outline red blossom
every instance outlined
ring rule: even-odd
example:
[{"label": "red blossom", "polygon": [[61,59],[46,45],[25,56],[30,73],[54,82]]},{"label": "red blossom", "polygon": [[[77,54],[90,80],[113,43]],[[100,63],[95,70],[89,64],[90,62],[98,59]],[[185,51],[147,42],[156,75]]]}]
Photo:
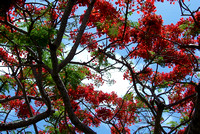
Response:
[{"label": "red blossom", "polygon": [[[17,114],[17,116],[23,119],[31,117],[30,116],[30,112],[26,103],[23,103],[25,104],[21,104],[19,107],[19,110]],[[30,106],[32,113],[34,116],[36,114],[34,108],[33,110],[32,106]]]}]

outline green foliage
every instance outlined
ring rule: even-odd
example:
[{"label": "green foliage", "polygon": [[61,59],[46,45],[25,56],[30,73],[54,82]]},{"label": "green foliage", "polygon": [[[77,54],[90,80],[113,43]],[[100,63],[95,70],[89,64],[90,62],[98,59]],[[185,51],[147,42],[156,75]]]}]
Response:
[{"label": "green foliage", "polygon": [[200,73],[199,73],[197,75],[200,79]]},{"label": "green foliage", "polygon": [[139,27],[139,23],[134,21],[130,21],[130,25],[131,27],[138,28]]},{"label": "green foliage", "polygon": [[[110,64],[107,59],[107,58],[104,54],[97,52],[99,51],[95,51],[91,53],[92,56],[96,56],[96,57],[98,60],[98,68],[100,69],[101,66],[106,66],[110,65]],[[111,53],[107,52],[109,53],[107,54],[113,54]]]},{"label": "green foliage", "polygon": [[49,131],[53,133],[60,134],[62,133],[60,133],[58,128],[55,128],[51,126],[45,126],[45,128],[44,132],[49,132]]},{"label": "green foliage", "polygon": [[11,35],[9,31],[8,33],[7,27],[6,29],[5,25],[0,25],[0,32],[1,30],[0,41],[2,43],[4,43],[8,41],[6,38],[2,37],[2,35]]},{"label": "green foliage", "polygon": [[179,125],[176,121],[171,121],[166,124],[168,124],[172,127],[175,127]]},{"label": "green foliage", "polygon": [[47,51],[43,51],[42,54],[42,59],[45,64],[46,65],[50,68],[52,68],[52,64],[51,60],[50,56],[51,57],[49,52]]},{"label": "green foliage", "polygon": [[56,34],[56,30],[52,28],[48,28],[48,26],[43,26],[40,24],[36,24],[32,30],[31,29],[30,37],[33,43],[41,47],[46,47],[49,42],[49,39],[51,39],[51,36]]},{"label": "green foliage", "polygon": [[113,37],[117,37],[118,35],[118,29],[119,25],[113,25],[108,29],[109,33],[108,35],[112,36]]},{"label": "green foliage", "polygon": [[173,81],[163,81],[162,84],[161,84],[157,87],[162,88],[168,87],[169,84],[173,84]]},{"label": "green foliage", "polygon": [[[190,35],[197,36],[199,35],[200,31],[199,27],[198,29],[195,23],[191,23],[188,21],[187,21],[178,27],[182,30],[186,30],[184,36],[185,37],[189,35],[190,37]],[[194,28],[195,26],[195,30]]]},{"label": "green foliage", "polygon": [[90,72],[85,68],[77,66],[69,65],[64,69],[63,68],[63,73],[62,71],[61,75],[66,86],[70,86],[74,89],[76,89],[78,85],[80,85],[82,80],[85,78],[86,74],[87,74]]},{"label": "green foliage", "polygon": [[152,56],[156,54],[156,53],[152,51],[148,51]]},{"label": "green foliage", "polygon": [[16,133],[13,129],[12,131],[11,129],[10,134],[16,134]]},{"label": "green foliage", "polygon": [[105,21],[104,23],[100,22],[96,22],[97,29],[100,29],[105,28],[105,25],[107,28],[107,24],[109,26],[108,31],[108,35],[112,37],[117,37],[119,33],[118,34],[119,28],[119,27],[123,25],[123,23],[121,22],[116,23],[118,24],[113,24],[113,22],[111,21]]},{"label": "green foliage", "polygon": [[164,62],[164,60],[162,56],[158,56],[160,57],[157,57],[156,61],[159,65],[160,64]]},{"label": "green foliage", "polygon": [[128,13],[128,17],[132,15],[134,13],[131,11],[129,12]]},{"label": "green foliage", "polygon": [[50,75],[46,75],[44,80],[44,84],[50,86],[54,86],[55,84],[51,76]]},{"label": "green foliage", "polygon": [[68,24],[66,28],[67,31],[70,31],[78,26],[80,19],[78,16],[76,16],[72,18],[74,20],[69,22],[68,23]]},{"label": "green foliage", "polygon": [[9,85],[6,81],[5,83],[0,82],[0,86],[1,90],[0,93],[5,95],[6,92],[9,92]]},{"label": "green foliage", "polygon": [[59,111],[55,111],[51,117],[50,115],[49,121],[52,122],[56,123],[57,119],[58,121],[60,117],[61,119],[61,117],[63,113],[64,112]]},{"label": "green foliage", "polygon": [[157,91],[159,92],[157,93],[161,93],[162,91],[162,89],[160,87]]},{"label": "green foliage", "polygon": [[[184,118],[180,118],[180,122],[182,123],[189,120],[189,117],[187,116],[182,117]],[[185,112],[185,114],[186,114],[186,113]]]},{"label": "green foliage", "polygon": [[189,22],[186,22],[181,25],[178,27],[182,30],[184,30],[189,26]]},{"label": "green foliage", "polygon": [[132,99],[133,101],[133,92],[131,92],[129,93],[124,95],[123,99],[131,101]]},{"label": "green foliage", "polygon": [[[138,100],[137,105],[138,108],[144,108],[145,104],[142,102],[141,98],[137,95],[133,98],[136,100]],[[145,96],[143,94],[139,94],[144,98]]]},{"label": "green foliage", "polygon": [[[160,65],[160,66],[164,68],[165,66],[165,61],[163,57],[162,56],[158,56],[154,59],[154,63],[156,63]],[[149,59],[148,62],[150,61]],[[152,54],[153,54],[153,53],[152,52]]]},{"label": "green foliage", "polygon": [[[19,37],[19,33],[9,33],[13,35],[12,36],[14,42],[19,45],[25,45],[29,46],[33,48],[33,50],[36,50],[36,47],[45,48],[46,48],[49,43],[49,41],[53,40],[53,35],[55,35],[57,31],[57,30],[53,28],[49,28],[47,25],[43,25],[43,24],[39,22],[35,22],[33,26],[31,28],[31,24],[29,23],[22,22],[18,22],[19,27],[24,29],[25,31],[30,32],[29,35],[29,36],[21,34]],[[29,30],[31,31],[28,31]]]},{"label": "green foliage", "polygon": [[10,78],[6,78],[8,77],[2,75],[1,77],[0,75],[0,93],[4,95],[7,93],[5,92],[9,93],[10,91],[10,87],[11,89],[14,88],[13,85],[15,83],[14,79]]},{"label": "green foliage", "polygon": [[100,22],[96,22],[97,29],[100,29],[102,27],[102,23]]},{"label": "green foliage", "polygon": [[45,47],[48,43],[48,39],[49,35],[48,29],[47,29],[44,27],[39,26],[35,27],[31,32],[30,34],[31,40],[35,43],[33,44],[37,44],[37,46]]}]

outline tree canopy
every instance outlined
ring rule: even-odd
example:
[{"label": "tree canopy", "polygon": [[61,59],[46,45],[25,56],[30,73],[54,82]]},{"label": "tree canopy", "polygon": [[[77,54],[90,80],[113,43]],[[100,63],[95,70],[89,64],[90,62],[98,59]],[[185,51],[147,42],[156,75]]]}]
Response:
[{"label": "tree canopy", "polygon": [[[99,127],[103,124],[108,126],[113,134],[145,133],[164,134],[177,133],[198,134],[200,131],[200,86],[199,82],[200,74],[199,59],[200,43],[200,7],[192,10],[184,0],[171,0],[166,2],[179,4],[181,13],[184,17],[175,23],[165,24],[161,15],[157,14],[155,4],[165,0],[45,0],[7,0],[0,3],[0,61],[1,65],[0,80],[0,130],[9,133],[34,133],[38,134],[49,133],[63,134],[64,133],[81,133],[92,134],[97,133],[94,128]],[[125,96],[118,96],[116,92],[107,93],[97,89],[105,83],[113,84],[115,81],[109,78],[109,70],[117,70],[123,73],[123,77],[124,81],[129,81],[131,87],[120,89],[126,91]],[[133,19],[135,15],[141,16],[138,20]],[[179,117],[173,120],[168,120],[175,116]],[[37,124],[42,121],[43,127]],[[86,59],[83,55],[88,55]],[[30,127],[32,127],[32,132],[30,132]]]}]

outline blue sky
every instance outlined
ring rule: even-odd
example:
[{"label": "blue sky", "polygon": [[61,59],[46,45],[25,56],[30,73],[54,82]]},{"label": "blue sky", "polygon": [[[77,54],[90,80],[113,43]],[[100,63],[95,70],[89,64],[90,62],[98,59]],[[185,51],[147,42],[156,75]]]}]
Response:
[{"label": "blue sky", "polygon": [[[161,14],[164,21],[164,24],[168,24],[175,23],[182,17],[184,16],[181,16],[180,6],[179,5],[177,1],[173,6],[173,4],[169,4],[171,3],[167,1],[163,3],[159,2],[158,4],[158,2],[155,4],[157,8],[157,14]],[[198,0],[190,0],[190,2],[186,2],[186,3],[192,11],[196,10],[200,5],[200,1]],[[186,1],[188,0],[184,0]]]}]

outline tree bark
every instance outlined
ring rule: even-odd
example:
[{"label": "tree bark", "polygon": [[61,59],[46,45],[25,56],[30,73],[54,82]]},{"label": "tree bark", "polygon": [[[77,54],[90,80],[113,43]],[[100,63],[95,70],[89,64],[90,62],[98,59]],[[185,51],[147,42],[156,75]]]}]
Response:
[{"label": "tree bark", "polygon": [[3,124],[5,123],[0,124],[0,131],[12,130],[15,129],[31,125],[40,121],[48,117],[55,112],[53,111],[55,110],[48,109],[47,111],[35,116],[29,118],[24,120],[14,122]]},{"label": "tree bark", "polygon": [[155,119],[155,125],[154,130],[154,134],[161,134],[161,125],[160,125],[162,114],[164,109],[164,105],[160,102],[157,102],[157,105],[158,109],[156,113],[157,113]]},{"label": "tree bark", "polygon": [[66,88],[64,84],[59,75],[56,75],[52,76],[56,85],[59,90],[63,100],[65,107],[66,110],[68,114],[68,116],[73,124],[75,125],[75,127],[87,134],[96,134],[93,130],[86,125],[80,122],[80,121],[76,115],[75,114],[73,110],[73,108],[70,101],[70,97],[69,96]]},{"label": "tree bark", "polygon": [[200,83],[198,86],[196,86],[197,95],[196,100],[195,109],[194,113],[192,117],[192,119],[190,123],[186,129],[185,134],[200,134]]}]

